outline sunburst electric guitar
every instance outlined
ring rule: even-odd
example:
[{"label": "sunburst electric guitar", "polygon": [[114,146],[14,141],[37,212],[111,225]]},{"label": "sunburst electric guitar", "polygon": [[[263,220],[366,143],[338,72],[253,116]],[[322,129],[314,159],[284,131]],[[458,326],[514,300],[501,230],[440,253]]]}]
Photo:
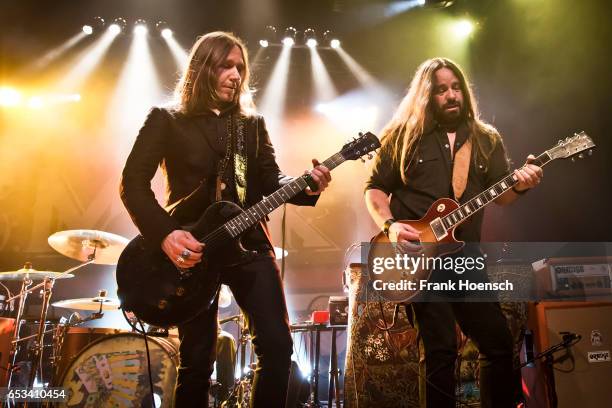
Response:
[{"label": "sunburst electric guitar", "polygon": [[[437,199],[429,208],[424,217],[418,220],[403,220],[397,221],[414,227],[419,232],[421,248],[417,256],[429,259],[455,253],[462,249],[466,243],[455,239],[454,233],[457,226],[513,187],[518,181],[513,172],[462,205],[452,199],[446,198]],[[398,252],[403,256],[401,245],[391,244],[387,236],[381,232],[372,238],[368,256],[368,272],[371,281],[392,282],[395,286],[378,286],[379,293],[388,300],[396,302],[408,302],[420,293],[421,282],[430,278],[431,270],[426,268],[426,262],[387,263],[387,267],[381,264],[380,259],[396,258]],[[539,155],[532,163],[541,167],[556,159],[564,159],[576,156],[583,157],[583,152],[596,147],[589,136],[583,132],[564,139],[552,148]]]}]

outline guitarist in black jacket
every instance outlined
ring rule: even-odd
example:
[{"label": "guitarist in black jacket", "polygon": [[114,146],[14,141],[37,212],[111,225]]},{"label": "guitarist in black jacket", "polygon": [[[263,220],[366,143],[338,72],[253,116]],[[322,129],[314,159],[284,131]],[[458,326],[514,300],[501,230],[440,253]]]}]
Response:
[{"label": "guitarist in black jacket", "polygon": [[[464,203],[509,173],[509,166],[501,138],[495,129],[480,120],[475,100],[464,74],[454,62],[444,58],[434,58],[423,63],[418,69],[407,93],[391,121],[383,131],[382,146],[366,188],[365,200],[371,216],[392,242],[402,244],[409,252],[418,250],[411,241],[419,241],[419,232],[411,226],[396,222],[396,219],[417,220],[423,217],[433,202],[442,197],[454,198]],[[455,323],[476,343],[481,354],[480,370],[481,403],[483,408],[515,407],[516,378],[512,366],[512,339],[498,302],[473,303],[454,299],[454,301],[412,302],[414,320],[418,330],[421,358],[419,387],[421,406],[429,408],[450,408],[456,406],[454,373],[457,349]],[[541,181],[542,168],[528,163],[535,158],[530,155],[525,166],[515,172],[518,182],[513,188],[494,201],[499,204],[508,204]],[[480,241],[482,210],[460,225],[457,230],[457,239],[476,245]],[[446,280],[449,276],[443,276],[434,269],[431,279]]]},{"label": "guitarist in black jacket", "polygon": [[[122,174],[121,197],[132,218],[148,245],[159,245],[178,268],[189,268],[202,261],[202,245],[188,232],[180,227],[196,221],[209,204],[219,200],[231,201],[247,208],[292,179],[282,174],[275,160],[275,154],[262,117],[252,113],[253,104],[250,100],[248,55],[243,42],[228,32],[211,32],[199,38],[192,48],[188,66],[177,88],[178,105],[171,109],[153,108],[139,133]],[[251,262],[223,270],[222,281],[230,287],[239,305],[246,315],[258,361],[251,404],[256,407],[283,407],[285,403],[292,345],[282,284],[266,225],[262,223],[245,234],[242,241],[245,247],[259,253]],[[217,300],[212,307],[189,322],[179,326],[180,350],[180,364],[175,394],[176,407],[208,407],[209,378],[213,370],[217,329]],[[318,191],[306,190],[292,199],[291,203],[299,205],[313,205],[331,180],[329,170],[313,159],[312,179],[318,187]],[[158,203],[149,184],[159,165],[166,179],[166,200],[169,207],[165,210]],[[185,198],[196,203],[182,208],[181,213],[171,217],[168,212]]]}]

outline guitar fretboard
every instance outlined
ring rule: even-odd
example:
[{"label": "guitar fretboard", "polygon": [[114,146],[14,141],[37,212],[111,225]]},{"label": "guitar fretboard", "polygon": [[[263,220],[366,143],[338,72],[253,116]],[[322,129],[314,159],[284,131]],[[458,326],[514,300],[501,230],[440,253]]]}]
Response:
[{"label": "guitar fretboard", "polygon": [[[514,186],[518,181],[515,174],[512,173],[507,176],[456,209],[447,215],[441,218],[444,227],[448,230],[456,226],[468,218]],[[548,153],[544,152],[535,159],[532,164],[542,167],[552,160]]]},{"label": "guitar fretboard", "polygon": [[[218,229],[225,229],[233,239],[257,223],[274,210],[294,197],[308,186],[307,179],[303,176],[295,179],[282,187],[270,195],[264,198],[259,202],[228,221]],[[336,153],[321,164],[331,170],[345,161],[345,159],[340,153]],[[222,236],[217,229],[206,236],[202,241],[206,244],[210,244]]]}]

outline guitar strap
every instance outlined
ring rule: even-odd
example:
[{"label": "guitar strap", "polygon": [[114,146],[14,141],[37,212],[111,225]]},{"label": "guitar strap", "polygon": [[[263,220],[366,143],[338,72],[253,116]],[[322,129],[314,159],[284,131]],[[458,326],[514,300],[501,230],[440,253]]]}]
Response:
[{"label": "guitar strap", "polygon": [[466,188],[468,177],[472,147],[471,139],[469,136],[467,139],[455,154],[453,166],[452,181],[453,192],[455,200],[459,201]]},{"label": "guitar strap", "polygon": [[[239,203],[244,207],[246,203],[246,186],[247,168],[246,145],[244,117],[238,113],[233,113],[227,117],[227,132],[225,157],[219,163],[216,182],[215,201],[222,201],[222,192],[226,187],[224,179],[231,183],[229,179],[232,175],[235,185],[235,189]],[[230,161],[233,161],[233,173],[226,175],[225,173]]]}]

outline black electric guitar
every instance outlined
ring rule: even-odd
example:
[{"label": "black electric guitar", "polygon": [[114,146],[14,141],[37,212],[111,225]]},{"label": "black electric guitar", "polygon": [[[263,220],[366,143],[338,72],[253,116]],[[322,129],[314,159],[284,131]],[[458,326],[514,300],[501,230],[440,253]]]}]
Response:
[{"label": "black electric guitar", "polygon": [[[419,220],[403,220],[397,221],[412,226],[419,231],[421,249],[418,254],[411,254],[417,258],[430,259],[457,252],[463,248],[465,243],[455,239],[454,233],[457,226],[510,189],[518,182],[516,176],[512,173],[461,205],[451,198],[442,198],[435,201],[429,208],[424,217]],[[420,293],[420,282],[429,279],[431,272],[423,262],[408,262],[400,264],[389,262],[387,267],[383,266],[381,260],[395,257],[399,254],[403,257],[401,245],[391,244],[387,236],[381,232],[372,238],[368,254],[368,271],[370,280],[379,293],[388,300],[396,302],[408,302]],[[541,154],[532,163],[541,167],[556,159],[563,159],[575,156],[582,157],[582,152],[596,147],[589,136],[582,132],[560,141],[557,145]],[[391,283],[395,286],[383,286],[382,283]]]},{"label": "black electric guitar", "polygon": [[[142,236],[138,236],[131,241],[121,254],[117,267],[116,276],[121,307],[125,311],[131,311],[144,322],[161,327],[169,327],[188,321],[209,307],[214,300],[220,285],[219,271],[224,266],[241,264],[250,260],[255,255],[242,247],[240,237],[246,230],[255,225],[267,215],[305,189],[309,183],[309,175],[304,175],[295,179],[251,207],[245,210],[232,202],[222,201],[210,205],[195,224],[185,229],[190,231],[196,239],[205,245],[203,261],[189,269],[177,268],[160,248],[148,248]],[[374,134],[368,132],[345,144],[340,151],[321,163],[331,170],[347,160],[355,160],[374,151],[380,147],[380,142]]]}]

